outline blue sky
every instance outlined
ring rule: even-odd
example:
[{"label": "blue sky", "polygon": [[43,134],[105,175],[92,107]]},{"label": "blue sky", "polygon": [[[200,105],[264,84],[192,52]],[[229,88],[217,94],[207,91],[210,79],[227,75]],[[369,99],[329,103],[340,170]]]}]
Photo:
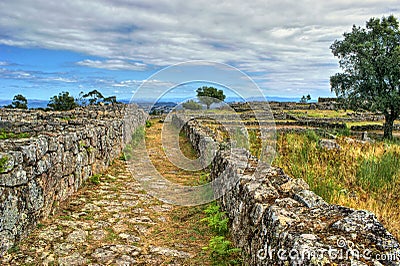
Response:
[{"label": "blue sky", "polygon": [[[118,99],[129,99],[143,81],[147,79],[149,94],[172,83],[169,77],[151,80],[151,75],[168,66],[190,60],[206,60],[230,65],[244,72],[254,80],[266,96],[298,97],[308,93],[314,98],[320,96],[331,96],[328,77],[340,70],[328,47],[334,40],[340,38],[345,31],[350,31],[353,24],[364,26],[369,17],[380,17],[391,14],[400,17],[400,1],[347,1],[343,0],[321,1],[236,1],[157,1],[103,0],[99,1],[85,0],[57,1],[27,0],[1,0],[0,5],[0,99],[12,99],[13,95],[21,93],[29,99],[41,99],[46,100],[62,91],[68,91],[76,96],[82,91],[97,89],[107,96],[116,95]],[[188,96],[196,87],[188,85],[183,90],[177,90],[177,96]],[[196,70],[190,75],[195,79]]]}]

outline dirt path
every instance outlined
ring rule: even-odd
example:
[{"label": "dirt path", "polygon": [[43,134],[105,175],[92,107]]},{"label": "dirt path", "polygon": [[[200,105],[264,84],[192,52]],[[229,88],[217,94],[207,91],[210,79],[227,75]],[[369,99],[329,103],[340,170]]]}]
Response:
[{"label": "dirt path", "polygon": [[[192,207],[178,207],[163,203],[147,194],[127,169],[123,160],[115,160],[106,172],[102,174],[99,180],[93,179],[89,182],[64,204],[57,213],[41,223],[27,238],[11,249],[0,261],[0,265],[209,265],[208,256],[202,252],[202,247],[207,245],[212,233],[201,220],[204,216],[203,212],[204,206]],[[155,121],[153,128],[149,129],[147,135],[147,144],[151,147],[157,147],[157,143],[160,125]],[[172,178],[177,177],[182,178],[182,173],[168,165],[168,172]],[[154,151],[155,156],[152,160],[161,166],[166,162]]]}]

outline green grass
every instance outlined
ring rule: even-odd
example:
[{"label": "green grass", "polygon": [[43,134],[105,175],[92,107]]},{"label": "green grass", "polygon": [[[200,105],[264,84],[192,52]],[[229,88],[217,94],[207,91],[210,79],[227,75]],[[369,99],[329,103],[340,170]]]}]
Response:
[{"label": "green grass", "polygon": [[304,117],[315,118],[339,118],[348,117],[348,113],[353,113],[353,111],[335,110],[321,110],[315,109],[317,110],[302,110],[288,111],[289,114],[299,117],[306,118]]},{"label": "green grass", "polygon": [[29,138],[30,136],[30,134],[26,132],[16,133],[11,132],[7,132],[3,130],[1,130],[0,133],[0,139],[16,139]]},{"label": "green grass", "polygon": [[94,174],[96,175],[92,175],[89,179],[91,183],[96,185],[100,184],[100,179],[102,175],[100,174]]},{"label": "green grass", "polygon": [[4,157],[0,158],[0,173],[2,173],[6,171],[6,165],[8,161],[8,157],[6,156],[2,156]]},{"label": "green grass", "polygon": [[123,151],[123,154],[121,154],[120,159],[124,161],[128,161],[132,159],[133,157],[133,149],[139,145],[141,143],[142,143],[145,138],[145,130],[144,126],[139,126],[132,135],[131,137],[131,141],[126,145]]},{"label": "green grass", "polygon": [[131,142],[132,147],[136,147],[138,145],[144,140],[145,136],[145,130],[143,126],[139,126],[132,135]]},{"label": "green grass", "polygon": [[11,253],[16,253],[20,251],[20,247],[18,245],[14,245],[10,248],[9,248],[7,252],[10,254]]},{"label": "green grass", "polygon": [[74,116],[70,116],[72,117],[62,117],[61,120],[65,121],[69,121],[77,118]]},{"label": "green grass", "polygon": [[241,249],[233,247],[231,241],[227,240],[224,236],[215,236],[210,239],[208,247],[203,247],[203,250],[210,252],[210,257],[212,261],[213,265],[221,265],[219,266],[228,265],[237,265],[241,264],[241,259],[233,257],[232,259],[231,257],[241,252]]},{"label": "green grass", "polygon": [[208,253],[210,260],[211,258],[212,265],[237,265],[241,264],[242,260],[240,256],[241,249],[234,247],[230,241],[226,237],[228,231],[228,227],[229,219],[227,218],[225,212],[220,211],[220,206],[215,203],[217,202],[211,202],[204,211],[207,216],[199,221],[208,223],[208,227],[212,229],[216,234],[209,241],[208,246],[201,248]]},{"label": "green grass", "polygon": [[379,157],[373,155],[367,158],[362,158],[357,175],[357,181],[360,186],[365,190],[371,190],[369,191],[379,192],[380,189],[392,185],[399,172],[400,166],[400,154],[396,154],[395,152],[388,152]]},{"label": "green grass", "polygon": [[209,227],[210,227],[216,232],[220,234],[226,234],[228,230],[228,224],[229,220],[226,216],[225,212],[221,212],[220,210],[220,206],[214,203],[211,203],[204,211],[204,213],[208,215],[200,221],[207,223]]}]

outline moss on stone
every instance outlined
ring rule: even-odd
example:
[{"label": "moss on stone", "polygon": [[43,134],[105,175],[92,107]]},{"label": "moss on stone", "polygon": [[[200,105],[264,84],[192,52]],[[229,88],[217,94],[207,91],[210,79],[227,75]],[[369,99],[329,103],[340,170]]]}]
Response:
[{"label": "moss on stone", "polygon": [[6,171],[7,166],[6,166],[8,161],[8,157],[6,156],[2,157],[0,159],[0,173],[2,173]]}]

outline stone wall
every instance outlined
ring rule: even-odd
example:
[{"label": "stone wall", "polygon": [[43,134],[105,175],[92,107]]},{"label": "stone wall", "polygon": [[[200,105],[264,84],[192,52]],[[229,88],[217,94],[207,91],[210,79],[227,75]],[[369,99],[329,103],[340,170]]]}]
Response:
[{"label": "stone wall", "polygon": [[22,111],[24,110],[0,109],[1,126],[3,131],[17,133],[24,132],[29,134],[30,138],[0,140],[0,255],[4,252],[16,241],[27,234],[36,226],[37,222],[56,210],[57,206],[74,192],[92,175],[104,169],[114,159],[118,157],[134,130],[145,123],[146,114],[135,106],[128,109],[131,115],[124,119],[125,112],[128,108],[124,105],[119,105],[81,108],[66,112]]},{"label": "stone wall", "polygon": [[[349,129],[356,131],[383,131],[384,127],[382,123],[382,125],[374,124],[370,124],[372,125],[367,125],[351,126],[351,128]],[[400,125],[398,124],[394,124],[393,126],[393,130],[398,131],[400,130]]]},{"label": "stone wall", "polygon": [[[231,234],[236,245],[244,251],[245,265],[400,265],[399,256],[395,260],[385,259],[379,261],[375,259],[378,255],[382,258],[386,255],[400,254],[400,246],[398,242],[383,226],[371,212],[351,209],[346,207],[329,204],[310,190],[307,184],[301,179],[294,179],[285,174],[282,169],[263,165],[256,172],[253,167],[255,159],[250,156],[248,152],[242,149],[237,149],[230,153],[226,151],[218,151],[214,159],[211,176],[215,178],[225,171],[234,179],[238,177],[238,181],[232,190],[228,191],[219,201],[223,209],[231,220]],[[200,140],[207,137],[204,130],[194,129],[200,125],[192,120],[187,123],[185,131],[196,149],[201,150]],[[175,115],[174,119],[181,125],[184,120],[181,115]],[[346,256],[352,252],[356,255],[352,259]],[[286,260],[279,259],[278,255],[287,256]],[[360,251],[360,257],[356,256]]]}]

